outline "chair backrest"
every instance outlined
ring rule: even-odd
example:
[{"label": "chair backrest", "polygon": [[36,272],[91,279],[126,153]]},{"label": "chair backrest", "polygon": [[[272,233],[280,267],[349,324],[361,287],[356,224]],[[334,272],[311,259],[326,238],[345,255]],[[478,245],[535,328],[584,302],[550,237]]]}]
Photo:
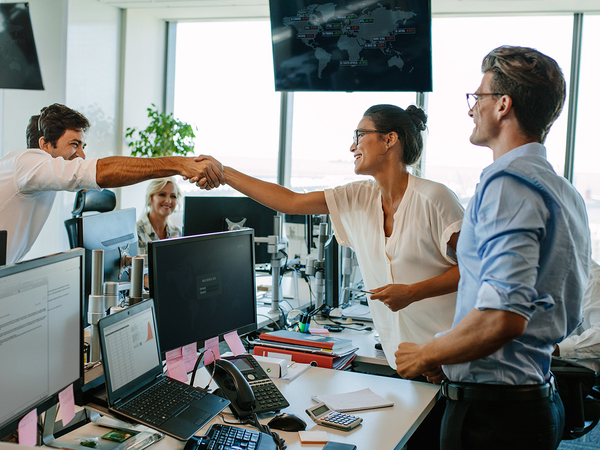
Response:
[{"label": "chair backrest", "polygon": [[577,439],[592,430],[600,420],[600,400],[594,396],[600,396],[600,392],[595,392],[594,387],[598,387],[599,379],[593,370],[560,361],[554,361],[551,369],[557,381],[560,396],[565,409],[565,428],[563,434],[563,440]]},{"label": "chair backrest", "polygon": [[68,236],[70,248],[73,249],[82,245],[78,240],[78,222],[77,218],[82,216],[83,212],[108,212],[114,210],[116,203],[116,195],[110,190],[104,189],[100,191],[96,190],[81,190],[76,193],[72,214],[72,218],[65,221],[65,225]]}]

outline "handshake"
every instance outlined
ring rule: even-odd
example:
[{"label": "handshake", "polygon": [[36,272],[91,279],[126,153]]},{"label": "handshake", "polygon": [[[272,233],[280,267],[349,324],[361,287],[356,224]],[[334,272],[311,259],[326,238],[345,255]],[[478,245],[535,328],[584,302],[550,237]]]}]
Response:
[{"label": "handshake", "polygon": [[186,158],[186,170],[182,174],[184,178],[195,184],[202,189],[206,190],[210,190],[226,184],[223,165],[213,157],[205,155],[200,155],[195,158]]}]

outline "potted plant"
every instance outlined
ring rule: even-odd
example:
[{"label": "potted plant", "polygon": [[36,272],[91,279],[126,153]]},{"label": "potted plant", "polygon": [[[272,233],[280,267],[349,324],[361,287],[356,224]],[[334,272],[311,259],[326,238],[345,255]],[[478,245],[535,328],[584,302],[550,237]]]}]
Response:
[{"label": "potted plant", "polygon": [[172,114],[166,114],[159,111],[155,104],[147,109],[150,123],[146,129],[138,131],[134,128],[128,127],[125,134],[126,138],[135,139],[133,135],[137,132],[140,137],[136,140],[131,141],[128,145],[132,150],[131,152],[132,156],[140,156],[155,157],[179,155],[185,155],[193,151],[194,147],[193,141],[197,128],[191,125],[174,118]]}]

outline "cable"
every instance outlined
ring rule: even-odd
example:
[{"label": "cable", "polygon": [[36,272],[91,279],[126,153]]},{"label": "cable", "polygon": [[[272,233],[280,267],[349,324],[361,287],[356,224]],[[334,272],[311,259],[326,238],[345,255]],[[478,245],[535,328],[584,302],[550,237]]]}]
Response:
[{"label": "cable", "polygon": [[276,444],[278,450],[284,450],[288,447],[285,444],[285,439],[281,438],[276,432],[270,430],[270,428],[268,425],[264,425],[259,422],[257,415],[253,412],[249,419],[247,423],[257,428],[258,430],[271,436]]},{"label": "cable", "polygon": [[[213,355],[213,359],[217,360],[216,359],[216,357],[212,349],[209,349],[204,351],[198,356],[192,372],[192,376],[189,385],[194,387],[194,383],[197,370],[203,357],[206,352],[206,351],[210,351]],[[205,388],[200,388],[204,391],[208,392],[209,390],[210,383],[211,383],[214,377],[216,366],[216,364],[213,364],[213,367],[210,379]]]}]

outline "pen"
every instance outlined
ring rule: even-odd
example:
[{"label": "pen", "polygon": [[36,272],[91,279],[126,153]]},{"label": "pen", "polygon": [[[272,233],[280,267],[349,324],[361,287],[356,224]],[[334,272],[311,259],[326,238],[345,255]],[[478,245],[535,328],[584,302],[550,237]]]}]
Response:
[{"label": "pen", "polygon": [[373,292],[365,290],[352,288],[347,287],[343,288],[348,291],[359,293],[369,294],[373,294]]}]

